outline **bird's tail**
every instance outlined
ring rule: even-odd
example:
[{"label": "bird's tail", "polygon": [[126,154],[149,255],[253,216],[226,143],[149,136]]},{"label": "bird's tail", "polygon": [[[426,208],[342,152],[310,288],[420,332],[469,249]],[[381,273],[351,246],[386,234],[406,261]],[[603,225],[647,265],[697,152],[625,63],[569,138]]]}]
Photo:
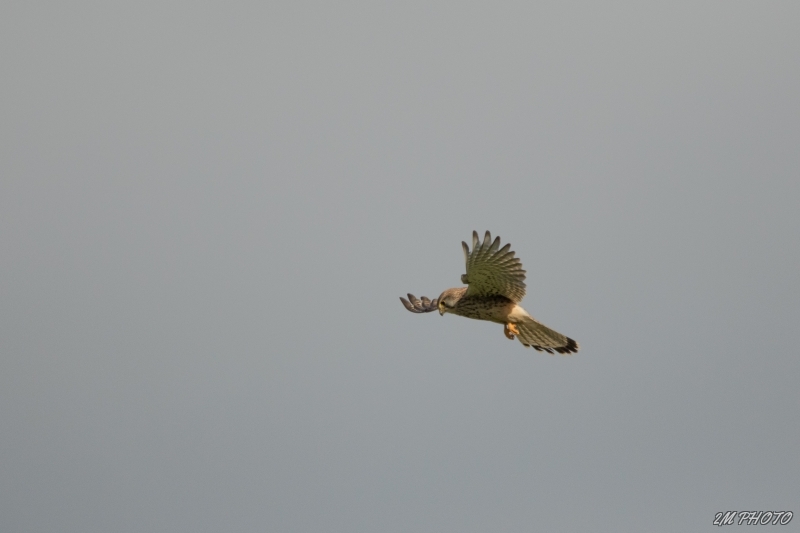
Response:
[{"label": "bird's tail", "polygon": [[545,351],[551,354],[555,352],[563,354],[577,353],[579,349],[578,343],[574,340],[545,326],[530,316],[526,316],[520,321],[516,323],[517,328],[519,331],[518,339],[525,347],[532,347],[538,351]]}]

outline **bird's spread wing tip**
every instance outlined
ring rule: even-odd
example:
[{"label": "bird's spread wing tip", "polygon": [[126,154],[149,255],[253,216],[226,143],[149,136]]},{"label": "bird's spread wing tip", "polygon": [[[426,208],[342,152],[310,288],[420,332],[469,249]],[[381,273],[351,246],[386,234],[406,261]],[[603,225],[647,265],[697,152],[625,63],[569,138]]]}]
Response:
[{"label": "bird's spread wing tip", "polygon": [[408,311],[415,313],[427,313],[438,309],[438,299],[431,300],[424,296],[419,299],[417,299],[412,293],[407,293],[408,299],[400,297],[401,302]]}]

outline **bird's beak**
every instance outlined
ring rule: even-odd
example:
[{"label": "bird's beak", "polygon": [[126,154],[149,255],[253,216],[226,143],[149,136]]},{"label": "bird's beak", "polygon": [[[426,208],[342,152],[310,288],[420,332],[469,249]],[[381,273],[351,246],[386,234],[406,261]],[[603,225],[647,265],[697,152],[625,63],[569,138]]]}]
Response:
[{"label": "bird's beak", "polygon": [[445,312],[445,310],[442,304],[441,303],[438,305],[440,316],[442,316]]}]

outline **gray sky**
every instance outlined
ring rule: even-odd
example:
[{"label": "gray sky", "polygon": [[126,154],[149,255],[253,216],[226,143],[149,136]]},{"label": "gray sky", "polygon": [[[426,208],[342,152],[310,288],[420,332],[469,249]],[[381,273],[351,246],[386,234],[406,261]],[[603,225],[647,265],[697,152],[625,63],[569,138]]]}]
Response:
[{"label": "gray sky", "polygon": [[[797,323],[800,316],[800,5],[796,2],[529,3],[359,2],[211,3],[5,2],[0,9],[0,313],[0,530],[11,532],[347,532],[708,531],[718,510],[800,511],[800,403]],[[529,274],[526,308],[541,321],[581,342],[581,353],[570,357],[542,355],[505,339],[499,325],[451,316],[412,315],[397,300],[407,292],[433,297],[458,283],[464,266],[459,242],[487,229],[513,245]]]}]

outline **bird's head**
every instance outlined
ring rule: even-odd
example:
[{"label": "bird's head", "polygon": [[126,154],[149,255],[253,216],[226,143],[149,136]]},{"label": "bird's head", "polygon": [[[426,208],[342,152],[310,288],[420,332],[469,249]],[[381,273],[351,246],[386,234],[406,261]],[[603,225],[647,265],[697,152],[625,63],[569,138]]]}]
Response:
[{"label": "bird's head", "polygon": [[458,301],[463,296],[464,289],[447,289],[438,297],[438,309],[441,316],[453,309]]}]

